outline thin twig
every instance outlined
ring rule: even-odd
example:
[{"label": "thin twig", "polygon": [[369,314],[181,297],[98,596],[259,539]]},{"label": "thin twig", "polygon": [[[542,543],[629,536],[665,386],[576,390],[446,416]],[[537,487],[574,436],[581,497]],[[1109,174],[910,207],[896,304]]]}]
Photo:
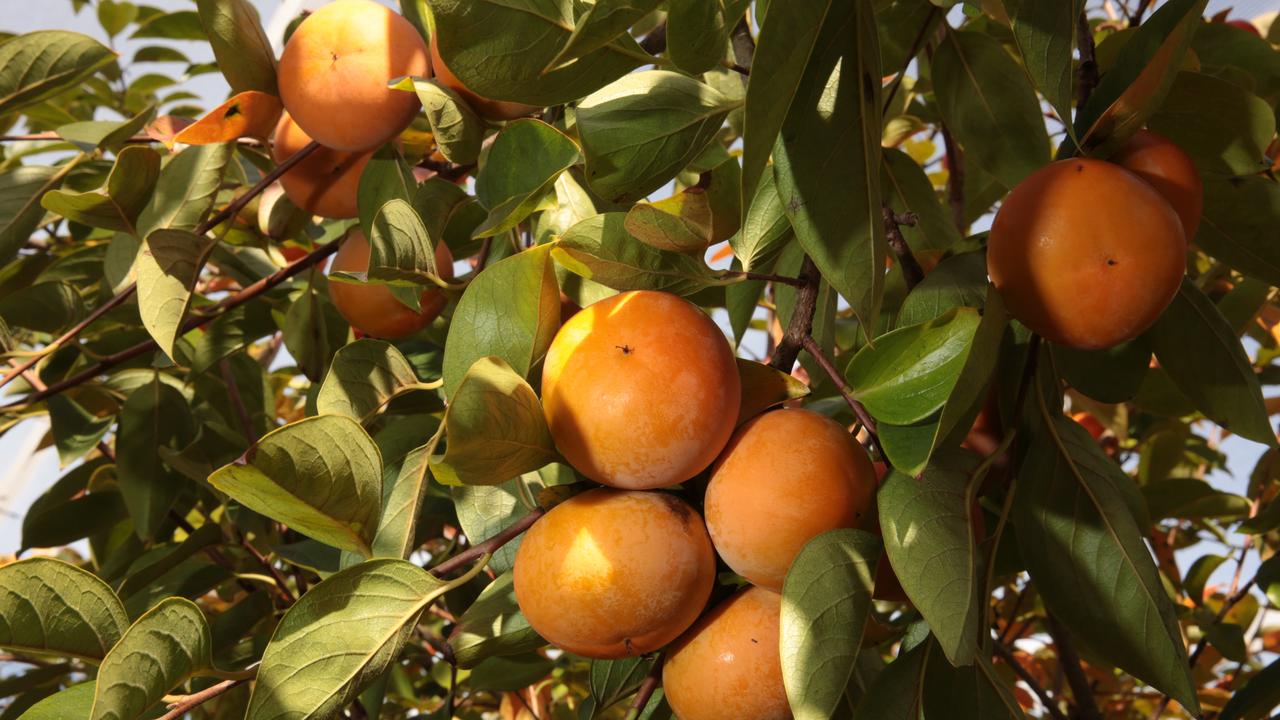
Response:
[{"label": "thin twig", "polygon": [[643,712],[660,683],[665,658],[665,654],[659,654],[649,672],[638,688],[636,695],[630,704],[624,720],[636,720]]},{"label": "thin twig", "polygon": [[251,416],[244,402],[233,373],[230,363],[227,358],[223,358],[219,363],[220,374],[227,387],[229,399],[248,443],[252,447],[258,440],[258,435]]},{"label": "thin twig", "polygon": [[806,338],[810,337],[816,308],[818,289],[821,277],[813,261],[806,255],[801,268],[799,278],[802,284],[797,291],[792,315],[782,338],[772,355],[770,362],[772,367],[785,373],[791,373]]},{"label": "thin twig", "polygon": [[963,154],[945,124],[940,126],[948,168],[948,202],[951,210],[953,222],[962,234],[967,233],[968,225],[966,218],[965,205]]},{"label": "thin twig", "polygon": [[1036,695],[1051,717],[1055,720],[1067,720],[1060,710],[1057,704],[1045,689],[1027,669],[1023,667],[1011,650],[1001,642],[995,642],[993,646],[994,651],[1031,690]]},{"label": "thin twig", "polygon": [[212,699],[221,695],[247,680],[248,679],[230,679],[218,683],[196,693],[186,696],[181,700],[169,705],[169,711],[164,715],[158,720],[177,720],[183,717],[193,709]]},{"label": "thin twig", "polygon": [[431,574],[437,577],[443,577],[466,566],[488,554],[492,554],[526,530],[546,513],[540,508],[536,508],[488,540],[476,544],[464,551],[428,569]]},{"label": "thin twig", "polygon": [[1064,672],[1076,703],[1077,715],[1081,720],[1103,720],[1103,716],[1096,703],[1093,687],[1084,673],[1082,663],[1072,640],[1065,629],[1052,614],[1046,613],[1046,626],[1055,646],[1060,661],[1059,666]]},{"label": "thin twig", "polygon": [[883,205],[882,212],[887,242],[901,268],[908,291],[912,289],[924,279],[924,271],[915,257],[900,229],[901,225],[914,226],[919,220],[913,212],[900,215],[894,213],[888,205]]},{"label": "thin twig", "polygon": [[921,26],[902,67],[885,93],[885,97],[881,113],[887,115],[895,95],[899,89],[908,68],[913,60],[919,52],[928,30],[932,24],[936,15],[939,11],[938,6],[931,6],[930,10]]},{"label": "thin twig", "polygon": [[852,389],[831,360],[826,355],[822,348],[812,336],[806,336],[802,343],[804,350],[817,361],[837,387],[840,393],[866,431],[873,443],[876,450],[886,465],[890,464],[879,441],[876,423],[864,406],[852,396]]}]

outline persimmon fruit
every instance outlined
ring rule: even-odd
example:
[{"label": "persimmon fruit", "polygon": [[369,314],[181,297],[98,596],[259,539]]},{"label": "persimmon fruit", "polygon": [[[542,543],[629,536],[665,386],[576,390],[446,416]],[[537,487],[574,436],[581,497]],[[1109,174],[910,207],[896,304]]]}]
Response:
[{"label": "persimmon fruit", "polygon": [[652,291],[633,291],[606,298],[578,311],[563,324],[547,351],[542,378],[542,399],[550,431],[561,454],[584,476],[606,485],[626,489],[664,488],[690,479],[712,463],[733,432],[740,403],[740,382],[733,353],[722,331],[700,308],[674,294]]},{"label": "persimmon fruit", "polygon": [[534,524],[522,540],[514,564],[514,586],[517,602],[530,625],[547,641],[566,651],[596,659],[614,659],[652,652],[674,640],[698,618],[710,594],[716,575],[714,552],[701,517],[691,506],[670,493],[629,491],[600,488],[577,495],[556,506]]},{"label": "persimmon fruit", "polygon": [[831,529],[862,527],[875,518],[872,510],[877,483],[875,471],[867,454],[841,425],[818,413],[801,409],[782,409],[760,415],[739,428],[714,466],[705,497],[706,522],[715,547],[730,568],[756,585],[779,590],[794,559],[810,539]]},{"label": "persimmon fruit", "polygon": [[433,34],[429,47],[432,70],[437,82],[457,93],[478,115],[493,120],[511,120],[529,115],[539,108],[519,103],[492,100],[475,93],[463,84],[459,78],[450,71],[440,54],[437,39]]},{"label": "persimmon fruit", "polygon": [[1199,227],[1203,208],[1203,185],[1201,177],[1191,158],[1176,144],[1166,137],[1150,130],[1142,129],[1130,138],[1109,160],[1134,173],[1156,189],[1174,209],[1182,223],[1187,241],[1193,240]]},{"label": "persimmon fruit", "polygon": [[792,717],[783,683],[779,650],[781,596],[774,591],[752,586],[739,592],[715,607],[671,647],[663,666],[663,690],[673,712],[681,720],[787,720]]},{"label": "persimmon fruit", "polygon": [[415,27],[402,16],[371,0],[338,0],[317,10],[303,21],[288,40],[280,59],[277,75],[281,98],[286,109],[305,133],[327,147],[342,151],[359,152],[371,150],[395,137],[410,123],[420,106],[416,94],[388,88],[388,81],[401,76],[429,77],[430,71],[429,54],[425,43]]},{"label": "persimmon fruit", "polygon": [[[311,214],[332,219],[350,219],[358,216],[357,197],[360,178],[371,156],[369,152],[360,153],[346,152],[320,146],[281,176],[280,183],[291,203]],[[272,147],[272,158],[278,164],[282,163],[309,144],[312,140],[286,112],[281,118],[277,126]]]},{"label": "persimmon fruit", "polygon": [[1261,31],[1250,21],[1239,19],[1225,21],[1225,24],[1244,30],[1258,37],[1262,37]]},{"label": "persimmon fruit", "polygon": [[[339,312],[352,326],[366,335],[386,339],[398,339],[423,329],[435,319],[447,304],[447,299],[438,289],[430,288],[423,291],[420,299],[421,313],[416,313],[397,299],[388,287],[375,284],[356,284],[331,280],[329,284],[330,296]],[[336,254],[330,271],[365,272],[368,268],[371,251],[370,243],[359,229],[352,229]],[[438,275],[445,280],[453,278],[453,258],[447,246],[442,243],[436,247],[435,256]]]},{"label": "persimmon fruit", "polygon": [[1135,337],[1152,325],[1176,295],[1185,270],[1186,235],[1177,213],[1155,188],[1119,165],[1094,159],[1076,158],[1055,162],[1031,174],[1010,192],[996,216],[988,239],[988,273],[1013,316],[1035,332],[1056,343],[1085,350],[1108,348]]}]

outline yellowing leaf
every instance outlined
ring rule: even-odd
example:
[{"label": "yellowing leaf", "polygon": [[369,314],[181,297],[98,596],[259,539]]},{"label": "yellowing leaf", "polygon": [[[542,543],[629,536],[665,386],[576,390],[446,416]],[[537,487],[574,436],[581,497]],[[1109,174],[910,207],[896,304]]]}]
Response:
[{"label": "yellowing leaf", "polygon": [[265,138],[269,136],[278,121],[283,108],[279,98],[263,92],[250,90],[235,95],[191,125],[178,132],[173,138],[175,142],[196,145],[224,143],[246,137]]}]

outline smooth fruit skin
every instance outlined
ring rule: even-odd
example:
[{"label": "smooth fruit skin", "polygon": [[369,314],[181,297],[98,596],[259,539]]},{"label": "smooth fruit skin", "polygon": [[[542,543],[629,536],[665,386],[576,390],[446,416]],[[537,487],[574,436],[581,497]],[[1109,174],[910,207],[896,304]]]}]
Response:
[{"label": "smooth fruit skin", "polygon": [[753,587],[740,592],[712,609],[671,648],[663,666],[663,689],[672,710],[680,720],[786,720],[792,718],[783,683],[779,653],[779,639],[781,596],[774,591]]},{"label": "smooth fruit skin", "polygon": [[1203,186],[1201,177],[1191,158],[1176,144],[1164,136],[1149,130],[1142,129],[1129,139],[1109,160],[1133,172],[1154,187],[1173,208],[1180,218],[1188,241],[1194,239],[1200,223],[1203,207]]},{"label": "smooth fruit skin", "polygon": [[580,473],[602,484],[625,489],[649,489],[665,487],[688,480],[711,464],[731,435],[739,409],[740,383],[732,350],[718,326],[694,304],[669,293],[636,290],[607,298],[576,312],[559,330],[548,350],[543,370],[542,399],[548,424],[559,451]]},{"label": "smooth fruit skin", "polygon": [[[335,150],[321,146],[281,176],[280,183],[290,201],[296,206],[314,215],[332,219],[345,219],[358,217],[357,196],[360,177],[372,153],[354,153]],[[282,115],[276,129],[272,149],[273,160],[279,165],[310,143],[311,139],[287,113]]]},{"label": "smooth fruit skin", "polygon": [[434,35],[429,45],[432,70],[437,81],[442,85],[452,90],[462,97],[477,114],[492,120],[510,120],[527,116],[540,108],[519,103],[490,100],[475,93],[465,86],[458,77],[453,74],[445,64],[439,53],[438,44]]},{"label": "smooth fruit skin", "polygon": [[430,77],[429,53],[420,34],[408,20],[373,0],[338,0],[312,13],[294,32],[281,55],[277,75],[283,105],[307,134],[328,148],[352,152],[370,151],[399,134],[411,121],[421,104],[415,93],[387,88],[387,82],[401,76]]},{"label": "smooth fruit skin", "polygon": [[[341,315],[356,329],[370,336],[386,339],[398,339],[418,331],[430,324],[440,313],[447,304],[447,299],[439,290],[431,289],[423,291],[421,298],[421,314],[416,313],[396,299],[388,287],[374,284],[360,285],[330,280],[329,285],[330,296]],[[352,229],[334,257],[331,271],[367,272],[371,249],[367,240],[359,229]],[[447,246],[442,243],[437,246],[435,259],[439,276],[445,280],[453,278],[453,258]]]},{"label": "smooth fruit skin", "polygon": [[1086,350],[1108,348],[1133,338],[1151,326],[1176,295],[1185,270],[1186,237],[1176,212],[1152,186],[1118,165],[1093,159],[1076,158],[1055,162],[1031,174],[1011,191],[995,218],[988,240],[988,273],[1013,316],[1035,332],[1056,343]]},{"label": "smooth fruit skin", "polygon": [[734,571],[759,586],[779,590],[794,559],[809,540],[826,531],[841,528],[864,527],[874,521],[873,505],[877,482],[874,468],[866,453],[841,425],[818,413],[800,409],[784,409],[765,413],[743,425],[735,434],[714,467],[705,498],[706,523],[717,552]]},{"label": "smooth fruit skin", "polygon": [[582,493],[556,506],[534,524],[521,542],[514,564],[514,588],[518,604],[529,623],[543,638],[564,650],[590,658],[613,659],[653,652],[675,639],[695,621],[704,608],[715,579],[715,556],[701,517],[687,503],[668,493],[623,491],[601,488]]}]

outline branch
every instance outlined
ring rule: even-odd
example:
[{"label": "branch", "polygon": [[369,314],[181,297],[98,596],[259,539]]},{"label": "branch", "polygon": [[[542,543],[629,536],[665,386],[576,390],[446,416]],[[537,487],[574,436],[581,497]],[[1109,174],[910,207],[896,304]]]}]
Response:
[{"label": "branch", "polygon": [[[1077,91],[1077,113],[1085,106],[1097,85],[1099,81],[1099,70],[1096,57],[1096,48],[1092,29],[1086,11],[1081,12],[1077,20],[1077,28],[1078,44],[1081,61],[1077,71],[1078,86]],[[1070,122],[1070,118],[1062,118],[1064,123]]]},{"label": "branch", "polygon": [[169,711],[158,720],[177,720],[183,717],[190,711],[208,701],[223,694],[241,683],[246,682],[248,678],[225,680],[196,693],[186,696],[182,699],[168,706]]},{"label": "branch", "polygon": [[1036,695],[1051,717],[1055,720],[1067,720],[1054,701],[1036,679],[1017,659],[1010,649],[999,641],[993,644],[994,651],[1031,690]]},{"label": "branch", "polygon": [[1046,613],[1048,632],[1053,640],[1060,660],[1059,665],[1065,674],[1066,679],[1071,688],[1076,703],[1078,717],[1082,720],[1103,720],[1103,716],[1096,703],[1093,687],[1084,673],[1080,658],[1071,639],[1063,627],[1052,614]]},{"label": "branch", "polygon": [[652,667],[639,687],[635,697],[629,706],[628,711],[623,720],[637,720],[643,712],[660,683],[666,653],[660,653],[656,659]]},{"label": "branch", "polygon": [[915,226],[919,220],[915,214],[910,212],[900,215],[894,213],[888,205],[882,205],[882,211],[887,241],[902,271],[908,292],[924,279],[924,272],[900,230],[901,225]]},{"label": "branch", "polygon": [[818,288],[821,277],[813,261],[806,255],[801,268],[799,279],[802,283],[797,292],[795,305],[787,328],[782,339],[773,353],[770,363],[772,367],[785,373],[791,373],[805,339],[811,335],[818,293]]},{"label": "branch", "polygon": [[892,467],[879,441],[877,427],[874,420],[862,404],[852,397],[852,389],[831,360],[827,356],[815,339],[807,335],[803,342],[803,349],[815,359],[836,385],[843,397],[867,432],[883,462],[890,467]]},{"label": "branch", "polygon": [[466,566],[486,555],[492,554],[525,531],[544,515],[545,511],[540,508],[536,508],[493,537],[483,542],[477,544],[429,569],[430,573],[438,578],[445,576]]},{"label": "branch", "polygon": [[948,200],[952,215],[953,222],[962,234],[966,234],[968,227],[965,215],[964,173],[963,162],[963,154],[956,144],[947,127],[944,123],[940,128],[944,143],[945,155],[948,167]]}]

